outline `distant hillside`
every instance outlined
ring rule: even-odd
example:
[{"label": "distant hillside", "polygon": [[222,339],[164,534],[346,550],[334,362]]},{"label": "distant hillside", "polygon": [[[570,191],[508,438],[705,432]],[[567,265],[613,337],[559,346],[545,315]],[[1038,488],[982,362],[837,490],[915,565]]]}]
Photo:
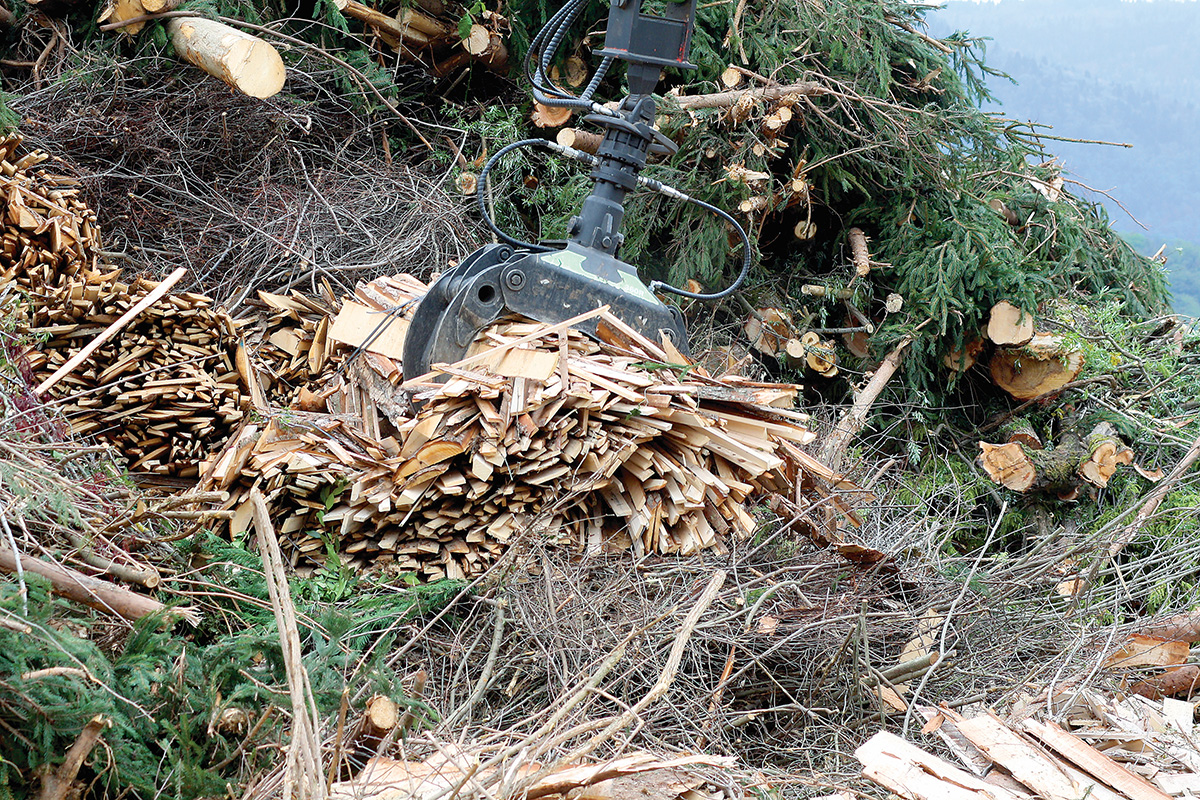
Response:
[{"label": "distant hillside", "polygon": [[1046,142],[1076,180],[1110,194],[1149,230],[1144,230],[1111,199],[1094,195],[1108,210],[1114,226],[1127,235],[1140,251],[1152,253],[1169,240],[1169,268],[1178,311],[1200,315],[1200,262],[1192,255],[1200,238],[1200,47],[1200,2],[1124,2],[1120,0],[1002,0],[998,3],[952,2],[928,15],[931,31],[941,37],[960,29],[989,38],[986,62],[1016,79],[1016,84],[997,78],[988,83],[1006,116],[1054,126],[1050,135],[1130,143],[1132,149],[1052,141]]}]

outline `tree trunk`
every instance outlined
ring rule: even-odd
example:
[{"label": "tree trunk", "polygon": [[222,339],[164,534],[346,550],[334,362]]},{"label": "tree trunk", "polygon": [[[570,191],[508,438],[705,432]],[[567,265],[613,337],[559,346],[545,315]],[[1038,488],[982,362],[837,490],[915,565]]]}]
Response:
[{"label": "tree trunk", "polygon": [[263,40],[218,22],[198,17],[184,17],[167,20],[166,26],[172,42],[179,55],[185,60],[251,97],[264,98],[273,96],[282,89],[286,76],[284,63],[275,48]]}]

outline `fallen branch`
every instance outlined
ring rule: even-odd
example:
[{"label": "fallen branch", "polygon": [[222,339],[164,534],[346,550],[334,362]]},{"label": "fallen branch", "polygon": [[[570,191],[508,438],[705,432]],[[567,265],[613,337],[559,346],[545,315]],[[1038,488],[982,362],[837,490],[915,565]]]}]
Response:
[{"label": "fallen branch", "polygon": [[905,337],[885,358],[875,371],[871,379],[862,390],[856,393],[852,406],[841,418],[835,429],[826,439],[817,458],[836,473],[841,472],[844,458],[850,442],[864,427],[871,408],[890,379],[900,367],[904,350],[912,341],[911,337]]},{"label": "fallen branch", "polygon": [[0,571],[16,572],[18,562],[26,573],[34,573],[49,580],[55,593],[107,613],[113,613],[127,620],[135,621],[151,614],[166,612],[169,617],[185,620],[194,626],[199,623],[199,614],[193,610],[180,608],[169,609],[161,602],[111,583],[85,575],[67,567],[16,553],[8,548],[0,548]]},{"label": "fallen branch", "polygon": [[779,86],[770,86],[700,95],[684,96],[667,95],[683,110],[715,109],[732,107],[744,98],[760,101],[768,101],[777,100],[791,95],[800,96],[813,96],[823,94],[826,88],[815,82],[800,82],[794,84]]},{"label": "fallen branch", "polygon": [[86,724],[76,740],[67,753],[64,762],[52,772],[47,772],[43,778],[38,800],[65,800],[69,793],[83,763],[97,742],[102,731],[112,725],[111,721],[98,714]]},{"label": "fallen branch", "polygon": [[295,610],[283,565],[282,555],[263,494],[256,487],[249,494],[255,530],[267,580],[268,592],[276,620],[292,704],[292,741],[288,750],[284,778],[285,796],[321,800],[326,797],[326,784],[322,773],[320,744],[317,735],[319,722],[307,671],[303,664]]}]

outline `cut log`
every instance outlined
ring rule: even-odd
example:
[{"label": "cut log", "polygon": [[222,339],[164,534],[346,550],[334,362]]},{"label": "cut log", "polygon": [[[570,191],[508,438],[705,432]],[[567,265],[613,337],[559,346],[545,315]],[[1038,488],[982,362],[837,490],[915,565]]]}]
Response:
[{"label": "cut log", "polygon": [[1007,301],[1000,301],[993,306],[990,312],[986,332],[988,339],[998,345],[1023,345],[1029,342],[1034,334],[1034,321],[1033,316]]},{"label": "cut log", "polygon": [[1031,450],[1042,450],[1044,446],[1041,440],[1037,435],[1029,421],[1025,419],[1016,419],[1000,427],[1001,434],[1005,437],[1005,441],[1011,443],[1016,442]]},{"label": "cut log", "polygon": [[790,315],[781,309],[768,307],[759,309],[748,318],[743,326],[743,331],[752,349],[766,356],[777,357],[792,335],[793,326]]},{"label": "cut log", "polygon": [[508,52],[501,36],[482,25],[475,23],[471,25],[468,36],[461,42],[463,49],[489,68],[496,71],[502,71],[507,67],[508,57]]},{"label": "cut log", "polygon": [[978,357],[984,345],[983,339],[977,338],[967,342],[961,350],[953,350],[943,355],[943,362],[947,368],[960,373],[968,370],[975,364]]},{"label": "cut log", "polygon": [[[0,548],[0,570],[11,573],[16,572],[18,557],[23,572],[37,574],[49,580],[55,593],[106,613],[115,614],[125,619],[134,621],[151,614],[167,611],[167,607],[153,598],[137,594],[115,584],[90,577],[64,566],[23,555],[18,556],[11,550]],[[192,610],[174,609],[167,614],[196,624],[200,619]]]},{"label": "cut log", "polygon": [[559,127],[567,124],[573,113],[572,109],[559,106],[549,106],[535,102],[530,118],[534,125],[540,128]]},{"label": "cut log", "polygon": [[1079,486],[1080,478],[1102,489],[1120,464],[1132,463],[1132,454],[1116,436],[1116,432],[1109,423],[1101,423],[1085,436],[1074,433],[1065,434],[1056,448],[1036,449],[1020,441],[1025,434],[1015,434],[1014,439],[1004,444],[980,442],[982,467],[993,481],[1016,491],[1047,490],[1061,493]]},{"label": "cut log", "polygon": [[838,371],[836,353],[832,343],[821,341],[819,335],[811,331],[805,333],[801,338],[801,342],[805,349],[805,357],[808,367],[824,377],[835,377]]},{"label": "cut log", "polygon": [[595,154],[598,150],[603,138],[600,134],[568,127],[560,130],[556,136],[556,140],[559,144],[585,152]]},{"label": "cut log", "polygon": [[1119,466],[1132,464],[1134,459],[1133,452],[1121,442],[1112,423],[1105,422],[1098,425],[1088,436],[1086,441],[1090,454],[1089,458],[1081,464],[1078,471],[1081,477],[1097,487],[1105,487]]},{"label": "cut log", "polygon": [[1068,348],[1060,337],[1048,334],[1037,334],[1023,347],[1003,348],[997,351],[990,360],[989,368],[993,381],[1016,400],[1029,400],[1059,389],[1076,378],[1083,366],[1083,356],[1081,351]]},{"label": "cut log", "polygon": [[411,47],[422,47],[430,44],[432,40],[429,35],[416,26],[378,11],[355,0],[335,0],[335,4],[345,16],[362,22],[374,30],[390,47],[397,48],[403,43]]},{"label": "cut log", "polygon": [[282,90],[286,77],[286,68],[277,50],[270,44],[256,37],[215,21],[198,17],[170,18],[165,25],[177,53],[185,60],[247,95],[258,98],[270,97]]},{"label": "cut log", "polygon": [[848,238],[851,250],[852,260],[857,276],[864,277],[870,273],[871,262],[865,233],[860,229],[856,227],[849,229]]},{"label": "cut log", "polygon": [[159,13],[176,9],[181,4],[183,0],[141,0],[141,4],[147,13]]},{"label": "cut log", "polygon": [[417,31],[432,39],[448,39],[455,34],[450,26],[432,17],[411,8],[402,8],[398,13],[396,18],[400,23],[403,30],[412,29]]},{"label": "cut log", "polygon": [[735,89],[742,83],[744,75],[737,68],[731,65],[724,70],[721,74],[720,79],[721,84],[727,89]]}]

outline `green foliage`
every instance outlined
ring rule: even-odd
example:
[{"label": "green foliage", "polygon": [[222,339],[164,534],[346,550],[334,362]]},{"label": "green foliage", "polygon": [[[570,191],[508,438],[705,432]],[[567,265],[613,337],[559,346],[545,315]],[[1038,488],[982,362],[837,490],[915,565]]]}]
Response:
[{"label": "green foliage", "polygon": [[[88,720],[101,713],[114,724],[88,763],[103,793],[152,798],[165,789],[180,799],[222,795],[226,783],[265,765],[256,745],[284,739],[290,703],[277,630],[257,555],[211,536],[192,548],[210,563],[194,578],[215,588],[202,625],[197,630],[167,629],[159,618],[147,618],[138,623],[114,653],[77,634],[92,623],[49,595],[47,584],[29,575],[28,615],[13,582],[0,583],[0,617],[32,626],[27,635],[0,626],[0,724],[15,735],[0,736],[0,785],[27,792],[35,769],[59,759]],[[452,581],[373,593],[349,577],[351,591],[338,591],[337,603],[319,590],[320,582],[294,581],[293,594],[299,614],[302,650],[320,715],[335,714],[346,685],[386,693],[424,719],[436,719],[435,711],[402,695],[396,674],[383,662],[398,638],[397,623],[442,609],[462,586]],[[245,725],[233,731],[214,724],[227,709],[241,710],[254,724],[270,707],[276,710],[241,757],[230,759],[246,732]],[[29,673],[50,668],[64,668],[36,676]]]}]

